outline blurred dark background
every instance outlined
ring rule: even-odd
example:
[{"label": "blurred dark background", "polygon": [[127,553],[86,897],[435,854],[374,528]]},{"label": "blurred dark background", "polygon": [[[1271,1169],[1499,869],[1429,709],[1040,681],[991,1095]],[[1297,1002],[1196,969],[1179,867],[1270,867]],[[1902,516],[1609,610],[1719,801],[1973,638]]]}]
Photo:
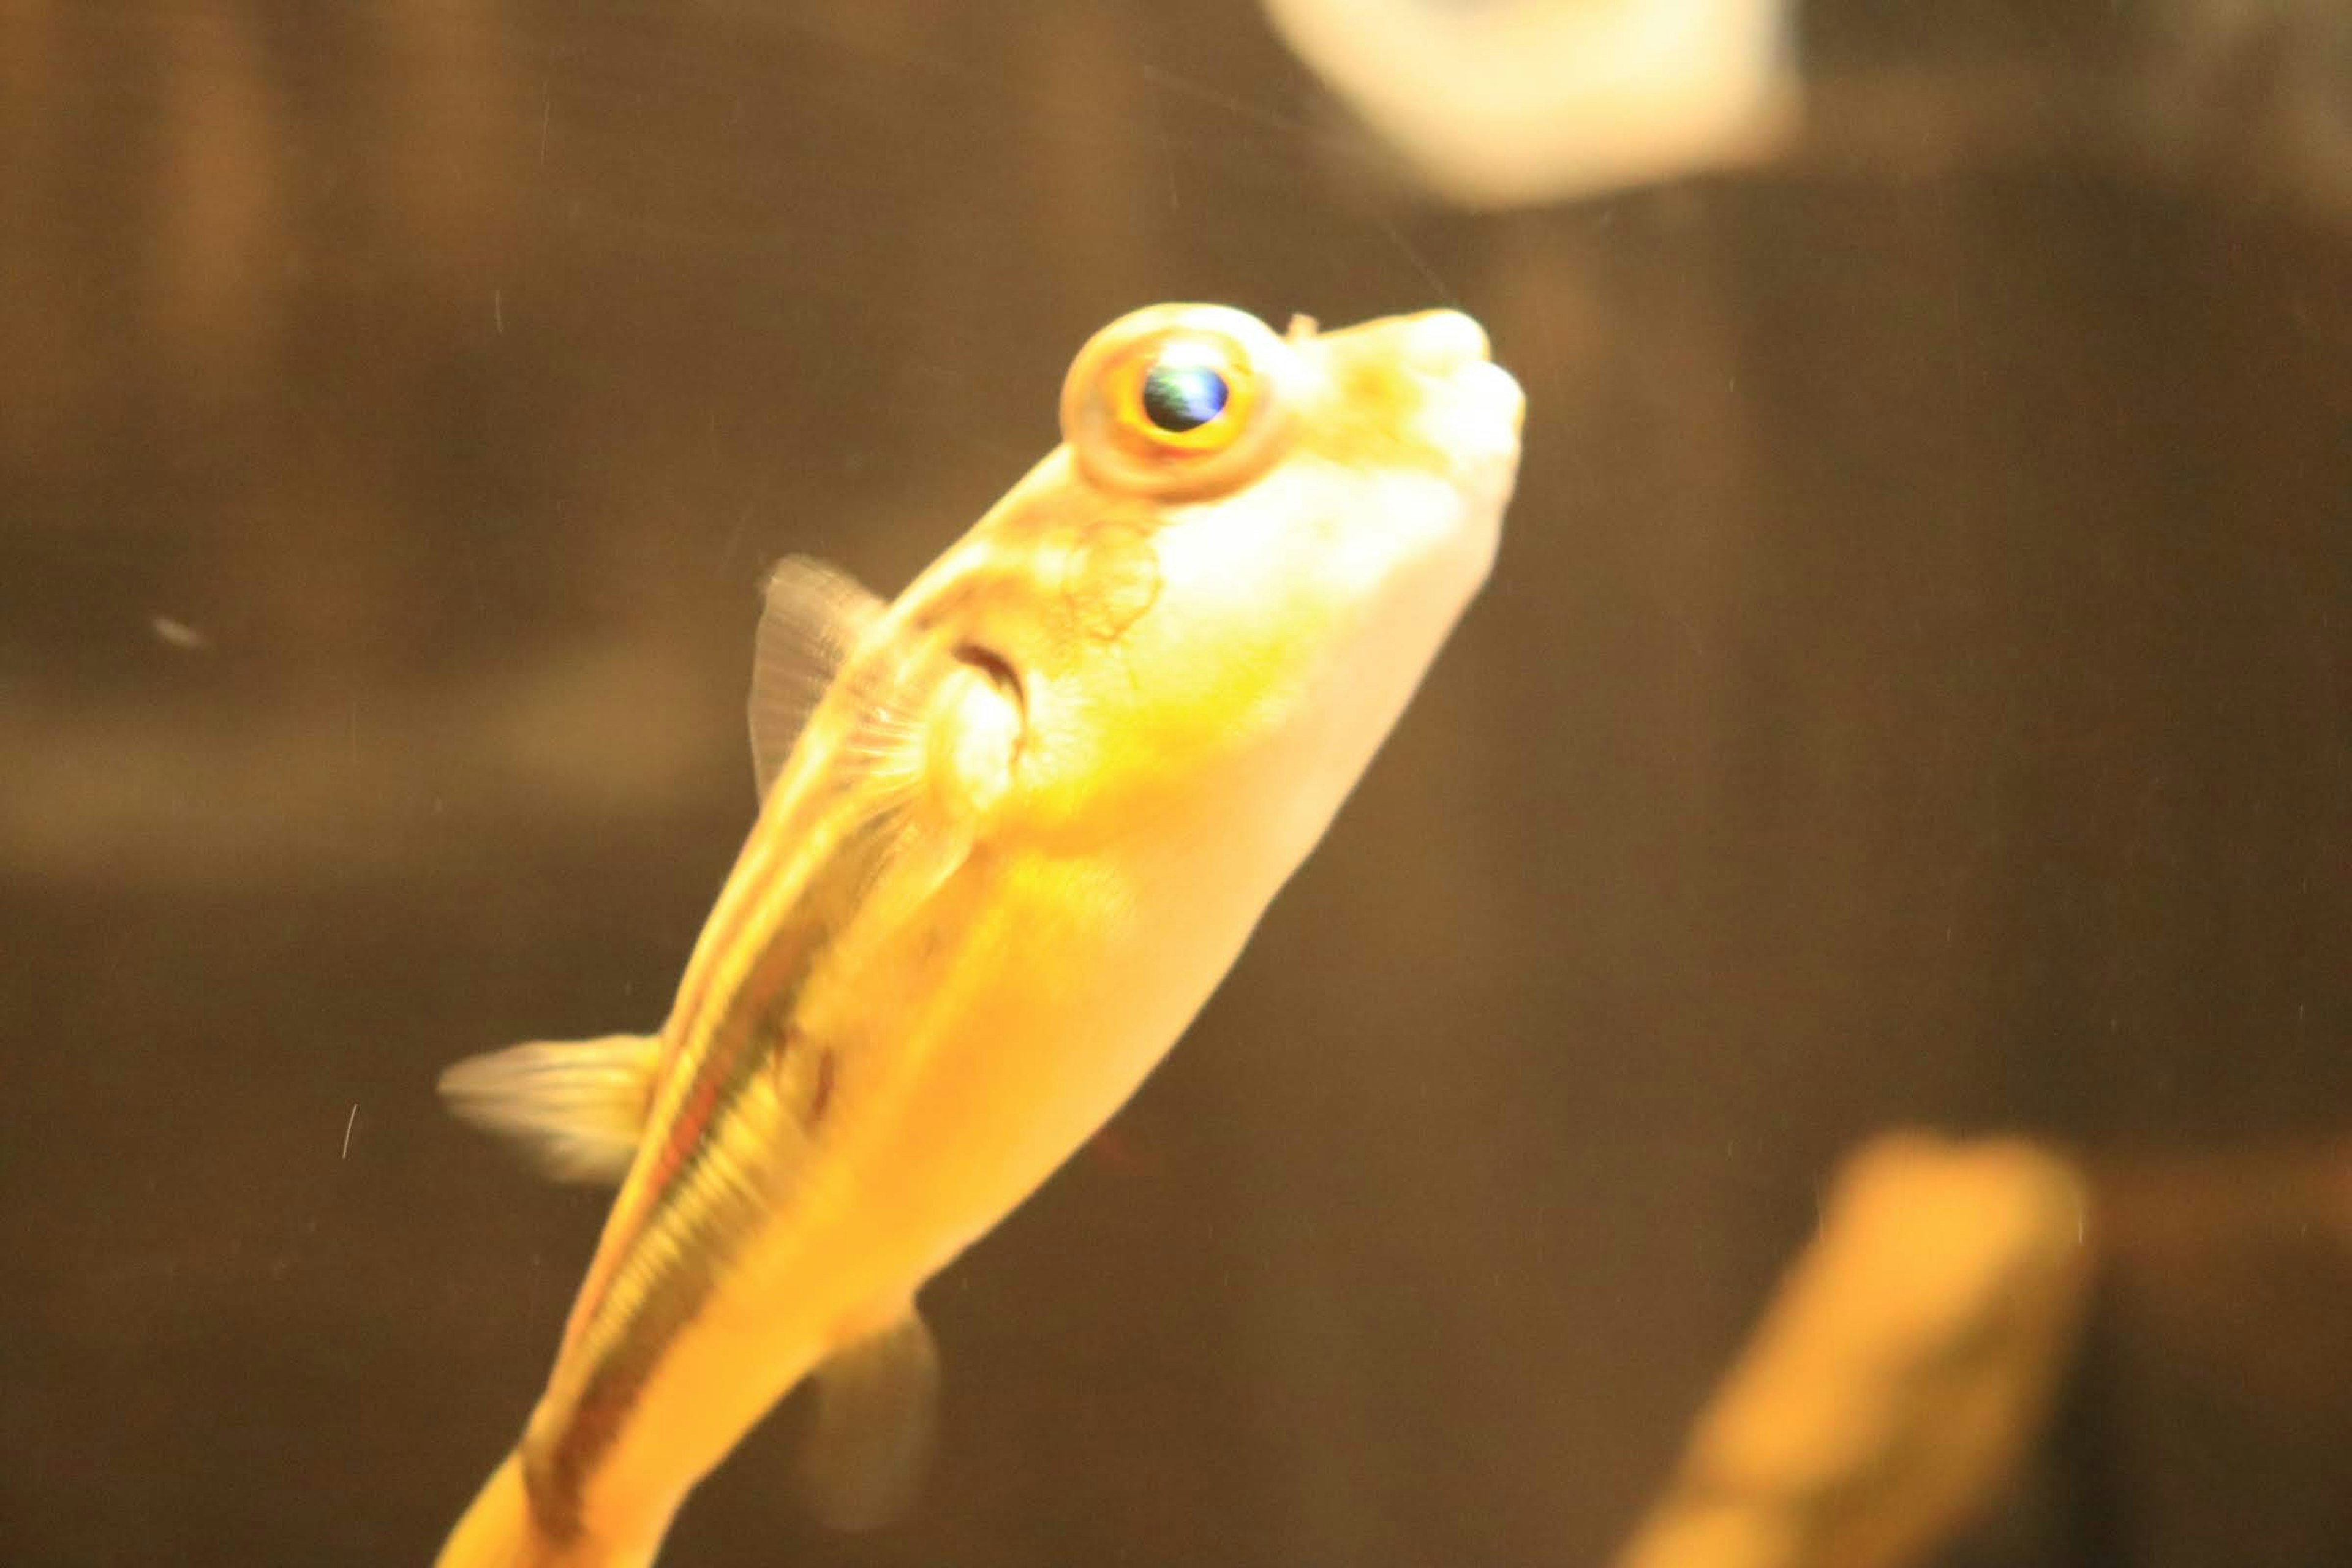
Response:
[{"label": "blurred dark background", "polygon": [[762,1430],[687,1509],[666,1561],[687,1563],[1598,1564],[1635,1520],[1791,1253],[1839,1152],[1889,1124],[2028,1133],[2161,1178],[2215,1214],[2110,1276],[2050,1440],[1953,1563],[2321,1565],[2352,1552],[2352,1174],[2281,1218],[2250,1174],[2352,1134],[2352,51],[2333,6],[1822,4],[1797,22],[1814,110],[1790,154],[1768,167],[1515,213],[1458,214],[1420,195],[1246,5],[825,0],[0,0],[0,1558],[13,1563],[422,1563],[521,1423],[595,1233],[604,1194],[544,1186],[436,1104],[444,1063],[511,1040],[653,1026],[753,807],[741,714],[760,570],[787,550],[825,554],[892,592],[1048,447],[1066,356],[1114,314],[1168,297],[1343,321],[1450,301],[1477,313],[1529,392],[1527,466],[1496,579],[1377,768],[1196,1028],[1105,1141],[932,1289],[949,1396],[940,1465],[914,1518],[872,1538],[826,1536],[792,1501],[783,1425]]}]

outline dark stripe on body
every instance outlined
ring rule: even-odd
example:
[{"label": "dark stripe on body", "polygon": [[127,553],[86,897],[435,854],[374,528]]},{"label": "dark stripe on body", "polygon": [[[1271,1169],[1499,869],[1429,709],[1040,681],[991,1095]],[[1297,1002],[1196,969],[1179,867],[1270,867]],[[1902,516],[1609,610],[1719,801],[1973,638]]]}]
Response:
[{"label": "dark stripe on body", "polygon": [[[716,1035],[695,1066],[693,1081],[664,1131],[665,1152],[635,1203],[628,1224],[600,1254],[601,1268],[592,1268],[589,1288],[575,1305],[572,1328],[584,1339],[603,1311],[604,1301],[637,1237],[652,1226],[671,1194],[692,1141],[710,1123],[721,1086],[736,1080],[726,1021],[777,957],[777,952],[765,953],[731,998],[721,998],[722,1016],[705,1030],[703,1005],[716,972],[744,938],[746,928],[764,900],[765,888],[734,898],[727,929],[689,973],[672,1016],[681,1043]],[[794,916],[806,907],[806,897],[786,911],[781,931],[790,931]],[[766,880],[788,875],[794,862],[787,858],[781,868],[771,866]],[[821,887],[832,868],[829,862],[810,881]]]},{"label": "dark stripe on body", "polygon": [[[719,1280],[770,1212],[770,1192],[723,1177],[690,1213],[687,1208],[721,1142],[711,1134],[736,1114],[747,1091],[804,1042],[791,1025],[805,982],[855,910],[845,906],[870,882],[872,848],[887,839],[863,824],[839,853],[830,857],[738,993],[723,1004],[712,1037],[669,1127],[637,1221],[619,1247],[596,1300],[583,1316],[583,1342],[591,1337],[612,1289],[642,1238],[673,1223],[681,1228],[680,1255],[693,1261],[671,1268],[649,1283],[624,1330],[606,1346],[586,1375],[555,1440],[542,1455],[526,1456],[524,1475],[541,1525],[559,1542],[578,1538],[589,1479],[616,1442],[639,1397],[671,1344],[698,1315]],[[799,1113],[812,1134],[832,1100],[832,1051],[826,1047],[817,1066],[816,1089]]]}]

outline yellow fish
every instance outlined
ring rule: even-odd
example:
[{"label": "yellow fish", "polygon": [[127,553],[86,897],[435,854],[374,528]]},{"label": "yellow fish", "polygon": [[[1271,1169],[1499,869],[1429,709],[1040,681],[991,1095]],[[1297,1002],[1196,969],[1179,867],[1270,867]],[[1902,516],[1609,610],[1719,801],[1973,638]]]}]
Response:
[{"label": "yellow fish", "polygon": [[1064,383],[1061,444],[892,604],[814,563],[788,559],[769,580],[750,714],[762,805],[657,1036],[522,1046],[453,1067],[442,1086],[459,1112],[530,1143],[554,1174],[622,1184],[528,1428],[445,1545],[442,1568],[614,1568],[651,1563],[688,1490],[804,1377],[817,1388],[803,1479],[822,1516],[848,1527],[878,1521],[906,1500],[928,1445],[937,1353],[914,1306],[918,1289],[1028,1196],[1128,1099],[1206,1003],[1276,893],[1322,836],[1490,569],[1517,466],[1523,397],[1468,316],[1438,310],[1324,333],[1302,317],[1283,335],[1226,307],[1170,304],[1129,314],[1087,342]]}]

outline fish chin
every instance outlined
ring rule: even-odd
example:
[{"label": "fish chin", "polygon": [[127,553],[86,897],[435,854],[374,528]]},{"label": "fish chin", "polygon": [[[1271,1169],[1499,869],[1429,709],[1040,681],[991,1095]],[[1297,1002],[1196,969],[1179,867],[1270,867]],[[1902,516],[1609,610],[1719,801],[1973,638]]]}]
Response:
[{"label": "fish chin", "polygon": [[[1516,378],[1491,360],[1487,335],[1475,321],[1457,310],[1443,310],[1373,321],[1329,335],[1321,346],[1339,361],[1383,368],[1393,385],[1412,388],[1408,395],[1390,403],[1390,415],[1416,460],[1393,466],[1432,468],[1448,481],[1459,508],[1452,527],[1470,532],[1468,553],[1481,559],[1479,579],[1493,553],[1503,509],[1511,495],[1518,463],[1525,400]],[[1339,377],[1350,388],[1372,388],[1370,401],[1378,406],[1381,371],[1366,376],[1360,370]],[[1363,449],[1388,455],[1375,440]]]},{"label": "fish chin", "polygon": [[1516,483],[1524,396],[1511,374],[1481,358],[1433,374],[1423,373],[1423,399],[1414,417],[1417,439],[1425,448],[1446,457],[1442,470],[1426,488],[1389,479],[1381,489],[1391,500],[1423,512],[1416,559],[1409,569],[1419,584],[1414,592],[1446,601],[1441,612],[1448,625],[1486,580],[1497,550],[1504,512]]},{"label": "fish chin", "polygon": [[1430,384],[1420,418],[1423,438],[1431,447],[1451,454],[1455,481],[1472,506],[1499,513],[1514,486],[1519,457],[1525,396],[1514,377],[1499,366],[1481,359],[1459,366],[1439,376],[1426,378]]}]

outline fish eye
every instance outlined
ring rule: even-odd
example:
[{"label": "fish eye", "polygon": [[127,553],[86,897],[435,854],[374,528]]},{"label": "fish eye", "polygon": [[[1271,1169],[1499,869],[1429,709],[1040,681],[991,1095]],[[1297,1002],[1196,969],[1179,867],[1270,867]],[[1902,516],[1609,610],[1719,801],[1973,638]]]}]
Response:
[{"label": "fish eye", "polygon": [[1159,498],[1196,500],[1238,488],[1264,472],[1278,454],[1291,417],[1285,383],[1296,376],[1294,352],[1253,316],[1215,306],[1161,306],[1132,313],[1096,334],[1074,363],[1063,392],[1063,428],[1082,468],[1099,484]]},{"label": "fish eye", "polygon": [[1223,375],[1210,365],[1189,363],[1176,356],[1164,355],[1144,374],[1140,401],[1143,415],[1160,431],[1181,434],[1212,423],[1225,412],[1231,391]]},{"label": "fish eye", "polygon": [[1255,398],[1255,377],[1227,342],[1202,336],[1175,336],[1154,342],[1147,340],[1109,368],[1104,385],[1113,420],[1143,446],[1188,454],[1222,449],[1242,433]]}]

